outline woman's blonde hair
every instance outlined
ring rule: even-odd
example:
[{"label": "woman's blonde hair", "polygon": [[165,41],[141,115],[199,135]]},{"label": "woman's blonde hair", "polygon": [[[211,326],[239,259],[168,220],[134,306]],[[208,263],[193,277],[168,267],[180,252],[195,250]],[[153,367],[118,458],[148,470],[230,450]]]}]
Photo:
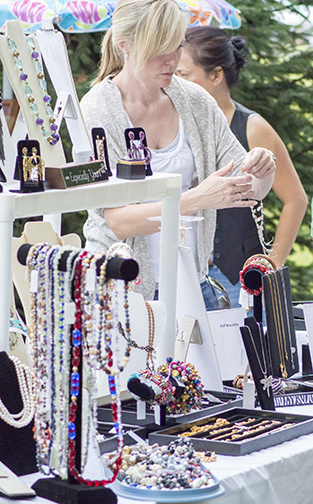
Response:
[{"label": "woman's blonde hair", "polygon": [[177,49],[183,40],[187,26],[187,17],[175,0],[119,0],[113,15],[112,26],[105,35],[102,44],[102,58],[98,74],[92,84],[100,82],[107,76],[122,70],[124,63],[124,55],[118,46],[119,43],[127,43],[130,47],[133,66],[136,72],[143,67],[148,58],[155,57],[173,52]]}]

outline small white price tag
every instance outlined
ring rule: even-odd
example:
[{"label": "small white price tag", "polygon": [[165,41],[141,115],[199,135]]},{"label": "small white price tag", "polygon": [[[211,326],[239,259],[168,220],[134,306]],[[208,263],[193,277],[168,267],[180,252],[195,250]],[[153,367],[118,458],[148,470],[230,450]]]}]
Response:
[{"label": "small white price tag", "polygon": [[154,414],[155,424],[157,425],[161,425],[161,409],[160,405],[156,404],[154,407]]},{"label": "small white price tag", "polygon": [[68,324],[74,324],[75,320],[75,303],[73,302],[66,302],[64,307],[65,323]]},{"label": "small white price tag", "polygon": [[30,286],[30,291],[34,293],[37,293],[38,291],[38,271],[34,270],[31,271]]},{"label": "small white price tag", "polygon": [[91,293],[95,292],[96,286],[96,270],[94,269],[89,269],[87,270],[86,279],[86,290]]},{"label": "small white price tag", "polygon": [[145,401],[139,400],[137,400],[137,420],[145,420],[146,418],[146,405]]},{"label": "small white price tag", "polygon": [[239,304],[244,308],[247,310],[249,310],[249,296],[248,292],[241,288],[240,291],[239,300]]}]

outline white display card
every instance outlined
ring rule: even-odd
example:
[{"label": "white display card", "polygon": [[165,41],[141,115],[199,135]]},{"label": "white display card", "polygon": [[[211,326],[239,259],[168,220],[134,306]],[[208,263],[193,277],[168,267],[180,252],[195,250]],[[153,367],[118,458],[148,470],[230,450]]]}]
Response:
[{"label": "white display card", "polygon": [[179,326],[185,316],[195,318],[198,322],[203,344],[201,345],[191,343],[187,354],[187,361],[195,365],[198,371],[205,388],[212,390],[222,390],[222,383],[216,354],[205,307],[193,254],[190,248],[182,246],[178,246],[178,253],[177,297],[177,308],[176,312]]},{"label": "white display card", "polygon": [[137,420],[145,420],[146,418],[146,402],[142,400],[137,400],[136,403],[137,416]]},{"label": "white display card", "polygon": [[243,308],[235,308],[231,309],[219,310],[207,312],[208,319],[217,357],[222,380],[233,380],[237,374],[243,374],[248,362],[239,327],[244,325],[244,320],[246,316],[246,310]]}]

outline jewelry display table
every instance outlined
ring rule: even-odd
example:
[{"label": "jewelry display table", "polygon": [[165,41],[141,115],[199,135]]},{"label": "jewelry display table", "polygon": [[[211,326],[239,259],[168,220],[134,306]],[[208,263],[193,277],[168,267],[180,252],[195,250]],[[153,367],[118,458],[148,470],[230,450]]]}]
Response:
[{"label": "jewelry display table", "polygon": [[[217,461],[207,465],[225,489],[225,495],[201,502],[208,504],[312,504],[313,484],[312,472],[313,468],[313,433],[261,451],[240,457],[236,457],[217,455]],[[302,407],[284,408],[278,411],[310,415],[313,415],[313,406],[303,406]],[[29,475],[21,478],[26,484],[31,485],[37,479],[39,475]],[[30,501],[34,504],[43,504],[51,501],[36,497]],[[118,497],[118,504],[132,504],[136,501]],[[29,504],[30,500],[19,500],[20,504]],[[12,501],[2,498],[3,503],[7,504]],[[141,504],[156,504],[154,503],[145,503]]]},{"label": "jewelry display table", "polygon": [[2,245],[2,270],[0,286],[0,350],[7,351],[9,340],[9,314],[11,283],[11,264],[13,223],[15,219],[69,212],[105,207],[114,207],[157,200],[162,200],[161,239],[160,266],[160,282],[159,297],[168,310],[162,347],[162,353],[159,357],[163,362],[167,355],[174,354],[174,345],[176,302],[177,254],[179,227],[179,207],[181,192],[181,175],[173,174],[155,174],[143,180],[131,181],[120,180],[114,177],[103,183],[96,183],[63,190],[49,190],[42,192],[27,194],[8,192],[13,186],[5,185],[5,191],[0,196],[0,234]]}]

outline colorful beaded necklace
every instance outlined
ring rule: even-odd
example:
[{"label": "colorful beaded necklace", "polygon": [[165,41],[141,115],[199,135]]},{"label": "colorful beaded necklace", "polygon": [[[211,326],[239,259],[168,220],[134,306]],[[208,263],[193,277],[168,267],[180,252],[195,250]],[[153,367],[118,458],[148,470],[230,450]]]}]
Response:
[{"label": "colorful beaded necklace", "polygon": [[35,69],[39,80],[39,86],[43,94],[43,100],[46,106],[46,112],[49,119],[51,133],[44,127],[44,120],[39,115],[39,111],[33,95],[33,91],[28,82],[28,76],[23,69],[23,64],[16,44],[12,38],[6,36],[8,43],[13,55],[15,64],[20,72],[20,79],[24,84],[24,90],[28,100],[30,107],[36,118],[36,123],[41,129],[43,137],[53,146],[58,142],[60,137],[57,133],[57,126],[55,123],[54,112],[50,105],[51,98],[47,91],[47,84],[44,78],[43,69],[39,59],[39,53],[34,49],[36,49],[34,41],[31,37],[27,37],[26,40],[32,51],[31,55],[34,62]]}]

